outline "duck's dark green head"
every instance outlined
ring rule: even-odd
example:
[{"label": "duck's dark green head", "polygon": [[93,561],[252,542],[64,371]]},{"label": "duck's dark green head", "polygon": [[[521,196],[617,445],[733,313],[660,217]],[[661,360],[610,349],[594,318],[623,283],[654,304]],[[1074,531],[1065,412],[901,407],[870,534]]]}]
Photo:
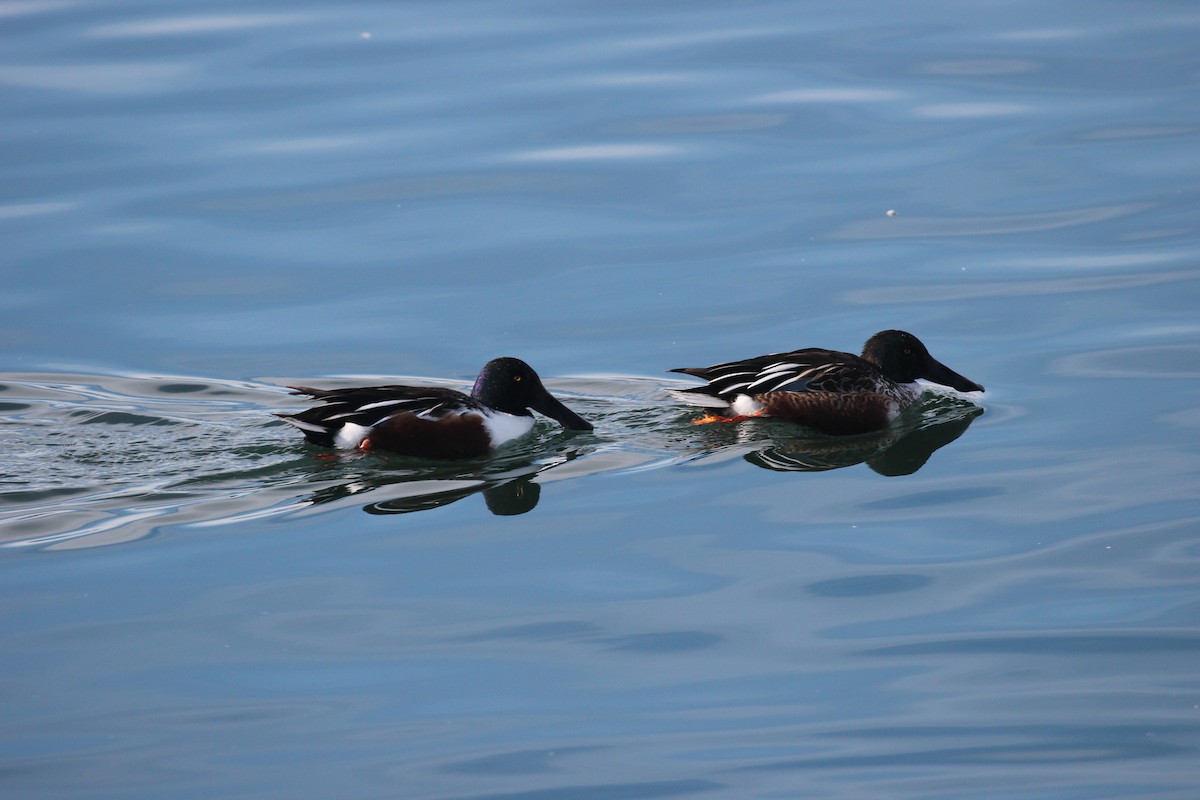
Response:
[{"label": "duck's dark green head", "polygon": [[592,430],[593,426],[570,410],[547,391],[536,372],[522,360],[510,357],[503,357],[490,360],[480,372],[471,393],[473,397],[491,408],[511,414],[528,416],[530,410],[544,414],[570,430]]},{"label": "duck's dark green head", "polygon": [[878,366],[885,377],[900,383],[909,383],[921,378],[965,392],[984,391],[984,387],[953,371],[932,357],[923,343],[912,334],[897,330],[886,330],[875,334],[864,345],[862,358]]}]

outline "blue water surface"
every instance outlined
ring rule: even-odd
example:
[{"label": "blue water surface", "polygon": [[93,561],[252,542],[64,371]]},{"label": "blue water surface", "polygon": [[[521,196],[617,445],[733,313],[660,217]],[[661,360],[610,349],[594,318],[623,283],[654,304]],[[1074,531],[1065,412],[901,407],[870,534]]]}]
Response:
[{"label": "blue water surface", "polygon": [[[0,312],[0,794],[23,798],[366,798],[618,800],[648,798],[1194,798],[1200,748],[1200,8],[1189,2],[496,3],[20,1],[0,3],[0,231],[6,282]],[[695,383],[665,370],[811,346],[857,351],[873,331],[895,327],[915,332],[945,364],[988,387],[981,397],[934,389],[884,433],[835,441],[770,421],[701,426],[669,391]],[[501,354],[523,357],[596,431],[574,435],[543,419],[531,436],[487,458],[438,464],[377,453],[329,457],[270,414],[305,406],[284,387],[405,382],[467,389],[484,361]]]}]

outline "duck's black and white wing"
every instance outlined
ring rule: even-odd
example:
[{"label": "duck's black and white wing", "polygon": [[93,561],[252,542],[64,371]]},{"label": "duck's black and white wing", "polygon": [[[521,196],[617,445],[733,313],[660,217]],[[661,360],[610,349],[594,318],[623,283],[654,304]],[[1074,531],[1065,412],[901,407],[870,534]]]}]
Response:
[{"label": "duck's black and white wing", "polygon": [[772,354],[700,368],[678,368],[670,371],[696,376],[706,381],[705,385],[673,392],[678,397],[690,403],[718,408],[729,407],[739,396],[756,397],[777,392],[846,391],[849,385],[871,378],[877,371],[874,366],[849,353],[813,348]]},{"label": "duck's black and white wing", "polygon": [[353,447],[373,427],[384,420],[401,413],[408,413],[431,419],[471,411],[482,412],[483,406],[473,398],[458,391],[437,387],[417,387],[398,385],[331,389],[319,389],[301,386],[290,386],[293,394],[313,397],[322,403],[299,413],[281,413],[276,415],[301,430],[310,442],[327,447]]}]

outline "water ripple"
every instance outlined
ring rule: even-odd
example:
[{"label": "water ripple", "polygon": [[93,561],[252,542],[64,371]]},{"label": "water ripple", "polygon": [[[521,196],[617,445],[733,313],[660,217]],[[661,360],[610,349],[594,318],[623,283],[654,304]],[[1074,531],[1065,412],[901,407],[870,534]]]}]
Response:
[{"label": "water ripple", "polygon": [[1023,214],[952,218],[938,217],[893,217],[848,223],[832,233],[832,238],[859,240],[990,235],[1027,233],[1094,224],[1132,215],[1151,207],[1146,204],[1121,204],[1060,211],[1053,211],[1037,214]]},{"label": "water ripple", "polygon": [[[982,409],[953,397],[934,395],[887,431],[864,437],[806,437],[795,426],[768,421],[740,425],[692,426],[693,409],[673,404],[663,387],[687,382],[622,376],[547,379],[547,385],[597,426],[593,435],[574,435],[546,422],[537,426],[535,434],[482,459],[435,463],[386,453],[328,453],[309,446],[267,412],[300,404],[281,387],[295,380],[233,381],[156,375],[0,374],[0,424],[8,428],[8,446],[0,456],[0,546],[64,549],[112,544],[144,537],[163,525],[205,527],[272,518],[298,518],[353,507],[374,515],[403,514],[441,507],[479,494],[488,512],[502,516],[529,513],[556,482],[605,473],[634,473],[686,463],[717,463],[733,459],[778,472],[824,471],[864,463],[881,475],[905,475],[918,470],[934,452],[959,437]],[[411,383],[467,389],[463,382],[384,376],[342,376],[345,383]]]}]

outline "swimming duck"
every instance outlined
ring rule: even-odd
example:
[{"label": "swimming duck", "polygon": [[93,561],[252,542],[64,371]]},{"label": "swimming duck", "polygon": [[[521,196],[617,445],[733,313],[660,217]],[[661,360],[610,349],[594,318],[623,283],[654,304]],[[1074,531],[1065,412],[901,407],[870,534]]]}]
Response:
[{"label": "swimming duck", "polygon": [[519,359],[507,357],[490,360],[481,370],[470,395],[446,388],[397,385],[328,389],[292,386],[293,394],[311,396],[323,404],[298,413],[281,413],[276,415],[302,431],[309,442],[324,446],[363,451],[380,450],[427,458],[468,458],[481,456],[500,446],[529,432],[535,423],[531,410],[548,416],[570,430],[588,431],[594,427],[551,396],[532,367]]},{"label": "swimming duck", "polygon": [[670,370],[706,379],[707,385],[677,391],[673,394],[687,402],[721,410],[717,413],[693,421],[698,424],[718,421],[735,422],[752,417],[767,416],[789,420],[830,435],[851,435],[883,429],[922,394],[915,380],[921,378],[965,392],[984,392],[984,387],[958,374],[933,358],[923,343],[912,334],[897,330],[887,330],[874,334],[864,345],[862,355],[814,348],[772,354],[700,368],[682,368]]}]

